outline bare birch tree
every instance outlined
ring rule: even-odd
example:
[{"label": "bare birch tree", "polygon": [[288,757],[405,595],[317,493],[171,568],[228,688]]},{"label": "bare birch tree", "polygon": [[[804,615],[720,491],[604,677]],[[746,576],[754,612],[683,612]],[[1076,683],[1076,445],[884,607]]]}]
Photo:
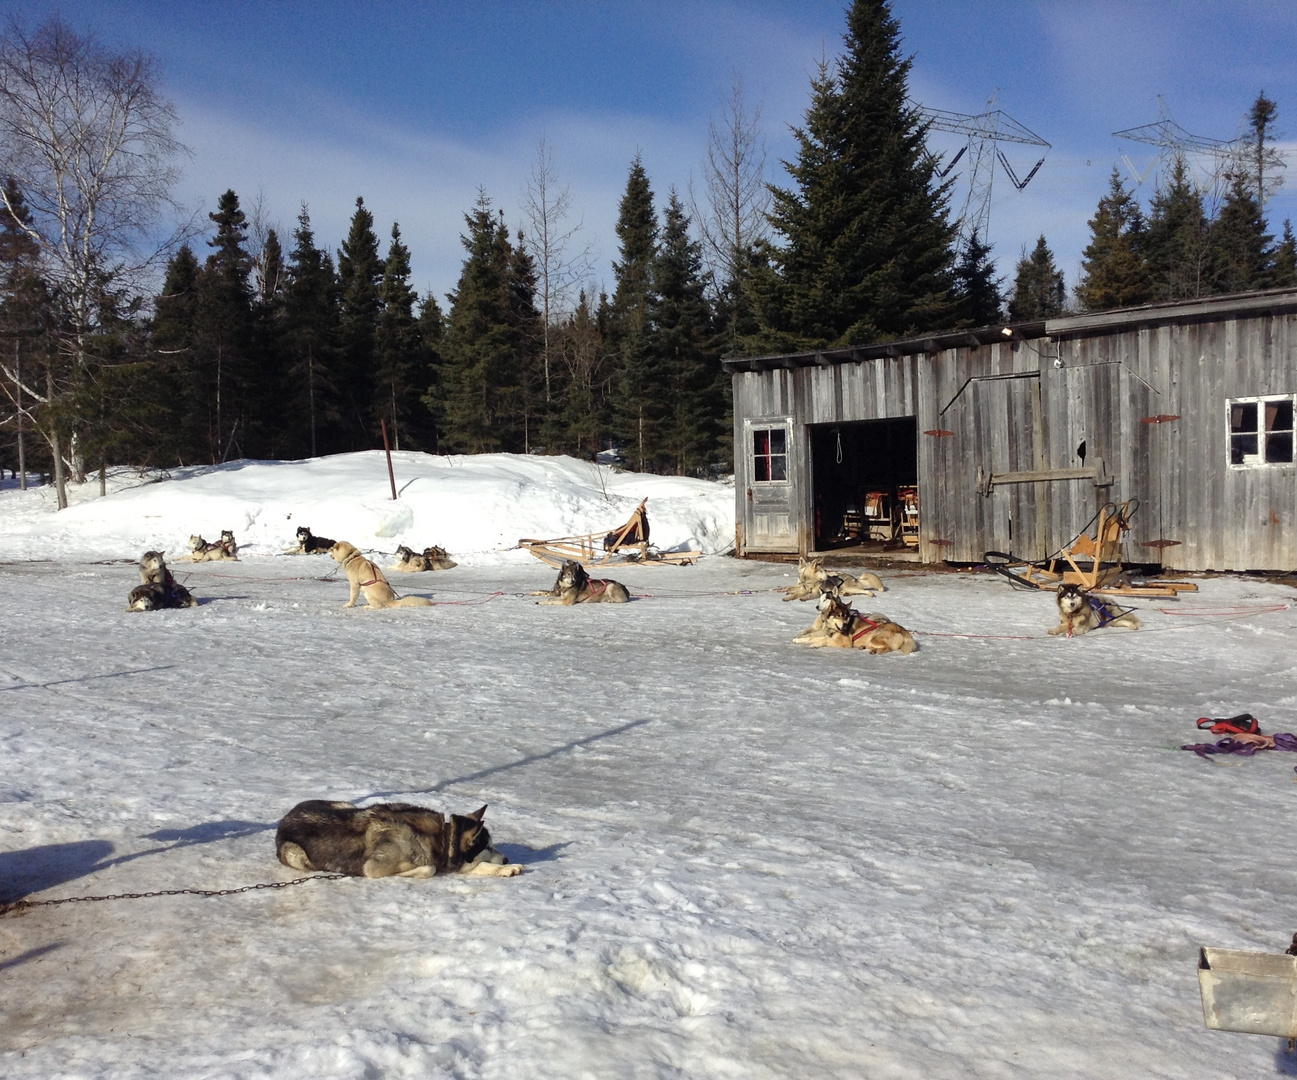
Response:
[{"label": "bare birch tree", "polygon": [[543,323],[542,355],[546,403],[551,401],[551,360],[555,349],[554,324],[570,312],[572,290],[586,280],[593,263],[592,249],[589,243],[577,249],[572,245],[583,224],[568,225],[572,199],[570,187],[559,182],[551,149],[543,137],[539,142],[537,157],[525,189],[523,210],[528,223],[529,247],[536,264],[537,280],[537,298]]},{"label": "bare birch tree", "polygon": [[67,406],[77,382],[85,378],[92,358],[89,351],[107,297],[131,287],[137,274],[153,265],[163,246],[153,243],[163,209],[174,207],[169,191],[179,175],[174,162],[186,150],[173,135],[178,121],[173,106],[159,95],[155,61],[136,51],[113,53],[91,36],[80,36],[56,16],[31,31],[18,19],[11,19],[0,36],[0,160],[24,197],[28,212],[25,228],[40,247],[40,269],[60,304],[60,371],[46,371],[45,387],[23,386],[24,391],[44,405],[52,418],[64,413],[65,421],[47,420],[44,433],[54,452],[60,508],[67,506],[59,426],[66,423],[71,461],[78,481],[85,477],[78,447],[79,417]]},{"label": "bare birch tree", "polygon": [[720,118],[710,121],[707,152],[703,167],[705,205],[701,205],[690,184],[691,216],[702,241],[704,263],[718,293],[728,302],[732,337],[740,309],[742,284],[747,275],[753,250],[771,234],[767,214],[770,207],[770,193],[764,178],[766,147],[760,127],[761,107],[749,111],[740,77],[732,72],[730,94]]}]

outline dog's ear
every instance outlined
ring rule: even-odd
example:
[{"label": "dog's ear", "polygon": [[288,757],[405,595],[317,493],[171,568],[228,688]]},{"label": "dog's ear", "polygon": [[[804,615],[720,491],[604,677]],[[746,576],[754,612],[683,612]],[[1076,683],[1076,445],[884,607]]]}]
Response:
[{"label": "dog's ear", "polygon": [[480,809],[466,816],[476,822],[481,822],[487,809],[488,804],[482,806]]}]

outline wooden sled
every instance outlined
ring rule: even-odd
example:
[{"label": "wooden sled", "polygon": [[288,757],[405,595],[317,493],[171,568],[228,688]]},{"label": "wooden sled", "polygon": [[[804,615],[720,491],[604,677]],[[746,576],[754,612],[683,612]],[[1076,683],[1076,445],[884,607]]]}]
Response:
[{"label": "wooden sled", "polygon": [[1132,499],[1120,504],[1106,503],[1096,516],[1094,535],[1085,530],[1068,546],[1041,563],[1018,560],[999,552],[987,552],[984,557],[988,566],[1020,587],[1051,590],[1062,584],[1076,584],[1088,592],[1118,596],[1173,599],[1181,592],[1197,592],[1198,586],[1192,583],[1159,580],[1132,582],[1123,563],[1123,536],[1129,529],[1129,519],[1138,508],[1138,500]]},{"label": "wooden sled", "polygon": [[544,540],[520,539],[517,545],[556,569],[569,560],[578,562],[588,569],[623,563],[690,565],[695,564],[701,552],[694,550],[662,552],[649,545],[649,527],[644,498],[625,524],[610,531]]}]

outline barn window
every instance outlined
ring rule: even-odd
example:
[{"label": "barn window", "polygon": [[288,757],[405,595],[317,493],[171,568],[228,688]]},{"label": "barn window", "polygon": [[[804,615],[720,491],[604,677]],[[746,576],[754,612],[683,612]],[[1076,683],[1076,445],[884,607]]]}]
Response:
[{"label": "barn window", "polygon": [[782,426],[769,428],[755,428],[751,429],[753,460],[752,478],[758,482],[786,482],[788,478],[788,429]]},{"label": "barn window", "polygon": [[1249,466],[1291,464],[1294,460],[1294,403],[1297,395],[1232,399],[1228,402],[1230,433],[1230,465],[1235,466]]}]

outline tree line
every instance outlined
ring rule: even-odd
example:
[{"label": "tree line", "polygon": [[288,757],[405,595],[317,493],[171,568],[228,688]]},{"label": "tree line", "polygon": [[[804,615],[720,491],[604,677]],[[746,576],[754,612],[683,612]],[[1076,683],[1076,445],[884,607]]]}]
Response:
[{"label": "tree line", "polygon": [[1292,230],[1275,244],[1263,221],[1275,107],[1262,96],[1251,112],[1254,145],[1212,207],[1178,162],[1144,213],[1116,172],[1094,218],[1073,306],[1044,237],[1020,259],[1007,303],[985,237],[958,238],[940,161],[926,149],[926,127],[906,88],[911,65],[887,0],[855,0],[847,10],[843,54],[815,72],[785,186],[768,183],[759,119],[735,80],[724,113],[710,126],[700,189],[657,196],[640,156],[632,159],[618,210],[611,288],[597,287],[569,216],[570,200],[543,141],[528,184],[523,225],[511,228],[485,191],[464,215],[462,269],[444,305],[410,284],[411,255],[395,222],[381,242],[370,209],[357,197],[348,232],[335,252],[318,243],[304,204],[290,236],[282,237],[231,190],[206,214],[205,229],[149,248],[172,207],[176,121],[147,56],[113,52],[54,19],[31,31],[12,21],[0,40],[0,374],[5,396],[1,446],[26,447],[27,466],[79,477],[110,462],[168,467],[251,458],[293,458],[380,447],[384,428],[394,447],[440,452],[593,453],[614,445],[636,469],[700,475],[730,467],[730,386],[719,359],[860,344],[1015,319],[1294,283]]}]

